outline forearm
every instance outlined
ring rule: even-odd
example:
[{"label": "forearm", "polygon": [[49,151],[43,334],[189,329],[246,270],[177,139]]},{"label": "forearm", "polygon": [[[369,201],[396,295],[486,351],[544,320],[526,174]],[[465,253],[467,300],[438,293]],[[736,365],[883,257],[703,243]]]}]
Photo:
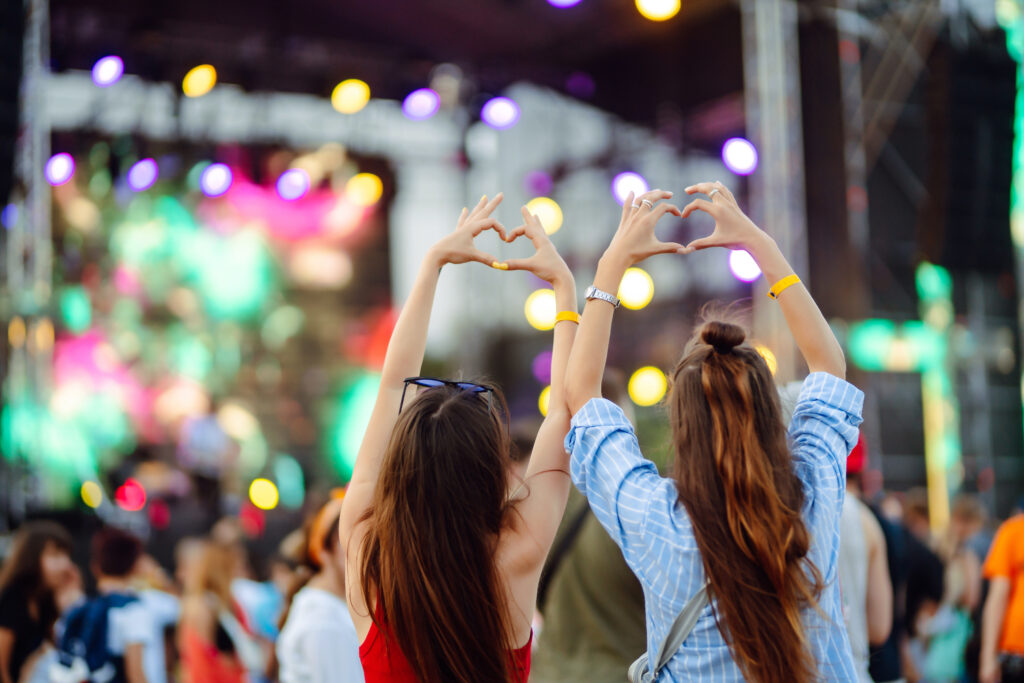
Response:
[{"label": "forearm", "polygon": [[[606,364],[612,321],[615,309],[609,303],[598,300],[589,300],[584,306],[581,324],[574,343],[566,371],[566,396],[570,413],[575,414],[592,398],[601,396],[601,383]],[[607,252],[599,263],[593,286],[610,293],[615,293],[628,266],[627,261]]]},{"label": "forearm", "polygon": [[1004,616],[1007,604],[1007,595],[995,585],[995,580],[990,585],[990,590],[983,609],[980,659],[983,666],[987,663],[994,663],[998,655],[998,645],[1002,629]]},{"label": "forearm", "polygon": [[395,326],[386,354],[382,372],[382,388],[401,388],[406,377],[417,375],[420,371],[424,357],[428,327],[441,266],[433,252],[428,252],[423,261],[409,296],[403,307]]},{"label": "forearm", "polygon": [[[568,322],[560,322],[555,325],[553,333],[551,371],[551,383],[550,406],[555,407],[563,406],[565,402],[565,374],[570,355],[578,329],[578,325]],[[556,300],[556,307],[559,312],[566,311],[577,312],[578,308],[576,287],[572,275],[567,271],[564,277],[552,283]]]},{"label": "forearm", "polygon": [[[844,353],[822,313],[806,288],[801,282],[784,290],[777,300],[792,335],[811,372],[826,372],[845,379],[846,365]],[[760,267],[768,283],[772,285],[793,272],[792,268],[773,239],[764,235],[747,248]]]}]

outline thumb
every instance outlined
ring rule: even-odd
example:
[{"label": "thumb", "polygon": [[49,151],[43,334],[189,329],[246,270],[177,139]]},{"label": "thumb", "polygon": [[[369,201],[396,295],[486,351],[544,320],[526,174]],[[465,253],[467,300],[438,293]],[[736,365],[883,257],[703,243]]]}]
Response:
[{"label": "thumb", "polygon": [[712,236],[706,237],[691,241],[691,242],[684,247],[690,251],[695,251],[718,246]]},{"label": "thumb", "polygon": [[511,259],[505,262],[507,269],[511,271],[526,270],[530,271],[533,267],[533,262],[531,258],[524,259]]},{"label": "thumb", "polygon": [[[660,254],[677,253],[682,253],[679,251],[687,249],[684,245],[673,242],[658,242],[656,246],[658,250],[654,253]],[[686,253],[688,252],[681,252]]]},{"label": "thumb", "polygon": [[471,260],[479,262],[491,267],[504,270],[504,268],[494,265],[501,263],[496,257],[486,252],[484,252],[478,249],[473,249],[467,254]]}]

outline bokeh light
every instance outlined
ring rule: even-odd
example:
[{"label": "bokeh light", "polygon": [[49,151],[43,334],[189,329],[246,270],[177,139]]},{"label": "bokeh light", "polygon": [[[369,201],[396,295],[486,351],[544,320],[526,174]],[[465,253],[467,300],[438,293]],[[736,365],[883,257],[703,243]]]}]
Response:
[{"label": "bokeh light", "polygon": [[614,178],[611,186],[613,194],[618,204],[623,205],[629,193],[632,191],[635,197],[650,190],[649,185],[645,178],[639,174],[631,171],[627,171],[618,174]]},{"label": "bokeh light", "polygon": [[552,351],[546,350],[539,353],[532,362],[531,367],[532,372],[537,381],[543,384],[549,384],[551,380]]},{"label": "bokeh light", "polygon": [[576,97],[586,99],[590,98],[595,94],[596,88],[596,84],[593,78],[588,74],[584,72],[574,72],[566,79],[566,88],[569,93]]},{"label": "bokeh light", "polygon": [[638,405],[646,407],[655,405],[663,398],[667,390],[667,379],[664,373],[659,368],[651,366],[645,366],[634,372],[628,381],[628,392],[632,401]]},{"label": "bokeh light", "polygon": [[97,60],[93,65],[91,75],[94,84],[100,87],[107,87],[119,81],[124,72],[124,65],[122,59],[115,55],[108,55]]},{"label": "bokeh light", "polygon": [[413,120],[423,120],[429,118],[439,111],[441,100],[439,94],[431,88],[420,88],[409,93],[403,101],[402,109],[406,117]]},{"label": "bokeh light", "polygon": [[481,111],[481,116],[484,122],[491,127],[500,130],[509,128],[515,125],[519,119],[520,115],[520,111],[518,105],[512,100],[506,97],[495,97],[486,102]]},{"label": "bokeh light", "polygon": [[761,275],[761,271],[758,265],[752,256],[746,250],[732,250],[729,256],[729,266],[732,273],[736,278],[744,282],[752,282],[758,279]]},{"label": "bokeh light", "polygon": [[580,3],[583,0],[547,0],[549,4],[555,7],[560,8],[566,8],[574,6]]},{"label": "bokeh light", "polygon": [[758,163],[758,153],[753,143],[743,137],[736,137],[726,140],[722,147],[721,156],[723,162],[729,170],[738,175],[749,175],[756,170]]},{"label": "bokeh light", "polygon": [[231,187],[233,180],[233,174],[230,168],[226,165],[222,163],[214,163],[208,165],[201,173],[199,179],[199,186],[204,195],[211,197],[217,197],[226,193]]},{"label": "bokeh light", "polygon": [[74,174],[75,168],[75,164],[74,160],[70,154],[61,152],[50,157],[45,166],[44,173],[48,183],[53,186],[60,186],[70,181]]},{"label": "bokeh light", "polygon": [[551,386],[549,385],[544,388],[541,392],[538,399],[538,407],[541,414],[546,417],[549,411],[550,403]]},{"label": "bokeh light", "polygon": [[370,86],[360,79],[348,79],[338,84],[334,89],[331,96],[331,104],[336,111],[345,114],[353,114],[362,110],[370,100]]},{"label": "bokeh light", "polygon": [[145,488],[136,479],[128,478],[121,486],[116,489],[114,499],[118,506],[127,511],[140,511],[145,505],[147,497]]},{"label": "bokeh light", "polygon": [[263,478],[257,478],[252,481],[249,490],[249,496],[250,500],[254,506],[262,510],[271,510],[277,507],[279,499],[279,493],[275,484],[270,480]]},{"label": "bokeh light", "polygon": [[18,206],[13,203],[8,203],[0,213],[0,224],[2,224],[4,228],[11,229],[17,222],[19,213]]},{"label": "bokeh light", "polygon": [[533,195],[547,195],[553,188],[553,180],[550,174],[541,170],[528,172],[524,178],[524,185],[527,191]]},{"label": "bokeh light", "polygon": [[183,92],[186,96],[191,98],[203,96],[212,90],[217,81],[217,73],[215,68],[209,64],[204,64],[196,67],[187,72],[182,82],[182,88]]},{"label": "bokeh light", "polygon": [[528,202],[526,206],[529,211],[538,218],[546,233],[549,235],[553,234],[559,230],[563,223],[563,213],[559,205],[554,200],[547,197],[536,197]]},{"label": "bokeh light", "polygon": [[637,267],[631,267],[625,272],[620,284],[617,296],[621,301],[622,305],[630,309],[637,310],[644,308],[652,300],[654,293],[654,283],[652,277],[644,270]]},{"label": "bokeh light", "polygon": [[636,0],[636,5],[638,10],[643,17],[653,21],[664,21],[673,17],[679,12],[681,4],[680,0]]},{"label": "bokeh light", "polygon": [[83,501],[87,506],[94,509],[99,507],[103,501],[103,491],[100,485],[94,481],[86,481],[81,485],[80,494]]},{"label": "bokeh light", "polygon": [[276,184],[276,189],[279,196],[283,199],[289,201],[293,201],[305,196],[310,187],[310,179],[308,173],[301,169],[293,168],[282,173],[279,177]]},{"label": "bokeh light", "polygon": [[138,161],[130,167],[127,176],[128,187],[137,192],[143,191],[153,186],[157,179],[159,174],[159,169],[156,161],[151,158],[146,158]]},{"label": "bokeh light", "polygon": [[529,295],[525,304],[525,315],[530,325],[539,330],[543,331],[552,329],[555,324],[557,315],[555,294],[553,289],[538,289]]},{"label": "bokeh light", "polygon": [[374,205],[381,198],[383,191],[383,182],[376,174],[364,172],[353,176],[347,181],[345,189],[346,197],[354,204],[365,207]]},{"label": "bokeh light", "polygon": [[772,375],[775,375],[778,367],[778,362],[774,353],[766,346],[762,344],[756,344],[754,348],[762,357],[765,361]]}]

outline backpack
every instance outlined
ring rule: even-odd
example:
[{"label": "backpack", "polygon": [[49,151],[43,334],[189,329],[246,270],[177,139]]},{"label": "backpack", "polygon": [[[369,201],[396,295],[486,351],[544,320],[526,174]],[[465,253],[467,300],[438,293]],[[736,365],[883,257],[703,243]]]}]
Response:
[{"label": "backpack", "polygon": [[669,631],[652,660],[648,651],[632,663],[627,672],[627,680],[631,683],[652,683],[657,680],[660,673],[680,648],[695,626],[703,609],[709,604],[709,585],[706,581],[697,592],[688,600],[671,626]]},{"label": "backpack", "polygon": [[71,610],[64,622],[64,627],[58,642],[57,661],[51,666],[51,682],[56,683],[123,683],[126,679],[124,659],[123,654],[115,654],[109,650],[108,632],[109,612],[139,601],[133,594],[111,593],[89,599]]}]

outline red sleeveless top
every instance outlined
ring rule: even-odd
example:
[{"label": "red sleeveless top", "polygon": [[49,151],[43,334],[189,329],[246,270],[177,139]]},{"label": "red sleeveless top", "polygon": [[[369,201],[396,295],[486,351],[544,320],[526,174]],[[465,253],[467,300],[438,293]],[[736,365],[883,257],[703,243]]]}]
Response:
[{"label": "red sleeveless top", "polygon": [[[363,669],[365,683],[420,683],[411,665],[394,641],[386,624],[382,633],[374,622],[359,649],[360,658]],[[509,652],[514,668],[513,679],[514,683],[527,683],[531,664],[531,651],[533,632],[527,644]],[[376,619],[382,623],[379,605],[376,611]],[[390,651],[387,646],[386,640],[390,640]]]}]

